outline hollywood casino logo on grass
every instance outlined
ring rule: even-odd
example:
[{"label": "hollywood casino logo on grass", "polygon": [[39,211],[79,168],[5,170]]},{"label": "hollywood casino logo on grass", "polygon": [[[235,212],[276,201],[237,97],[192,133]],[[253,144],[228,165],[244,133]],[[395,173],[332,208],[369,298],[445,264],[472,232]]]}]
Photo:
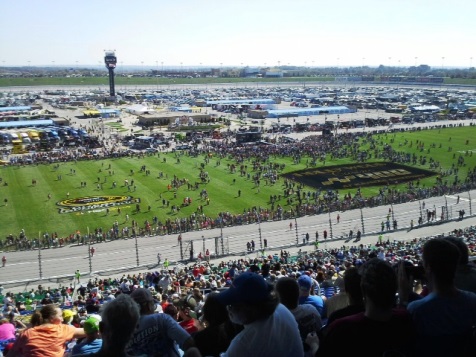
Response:
[{"label": "hollywood casino logo on grass", "polygon": [[83,211],[88,211],[98,209],[108,208],[118,206],[136,203],[140,203],[140,198],[135,198],[131,196],[116,196],[103,195],[99,196],[89,196],[70,199],[64,200],[56,203],[57,206],[59,206],[58,213],[71,213]]}]

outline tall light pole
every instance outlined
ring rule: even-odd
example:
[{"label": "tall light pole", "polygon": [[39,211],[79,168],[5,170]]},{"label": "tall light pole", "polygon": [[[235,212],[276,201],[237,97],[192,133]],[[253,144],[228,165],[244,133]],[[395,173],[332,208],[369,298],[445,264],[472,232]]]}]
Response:
[{"label": "tall light pole", "polygon": [[158,61],[155,61],[156,65],[156,72],[157,70],[156,74],[157,86],[157,91],[159,87],[159,72]]},{"label": "tall light pole", "polygon": [[164,74],[164,63],[162,60],[161,64],[162,70],[162,77]]},{"label": "tall light pole", "polygon": [[145,78],[144,65],[144,61],[141,61],[141,68],[142,74]]},{"label": "tall light pole", "polygon": [[183,77],[184,76],[183,69],[183,62],[180,62],[180,67],[181,65],[180,69],[180,73],[181,71],[180,76]]},{"label": "tall light pole", "polygon": [[470,68],[472,68],[472,63],[473,57],[470,57]]},{"label": "tall light pole", "polygon": [[442,63],[442,69],[444,69],[444,63],[445,57],[441,57]]},{"label": "tall light pole", "polygon": [[414,63],[415,68],[417,65],[417,63],[418,57],[414,57],[415,62]]}]

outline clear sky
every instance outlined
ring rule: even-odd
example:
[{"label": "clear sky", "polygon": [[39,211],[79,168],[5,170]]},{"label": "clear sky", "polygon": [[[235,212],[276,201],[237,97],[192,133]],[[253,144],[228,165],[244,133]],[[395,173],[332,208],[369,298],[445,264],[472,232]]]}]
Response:
[{"label": "clear sky", "polygon": [[472,0],[333,0],[119,0],[115,1],[95,0],[3,0],[1,5],[0,38],[0,66],[76,65],[80,66],[103,65],[104,50],[115,49],[119,66],[142,65],[147,68],[174,66],[238,66],[242,65],[259,66],[293,65],[322,66],[336,65],[343,66],[413,65],[427,64],[433,67],[468,67],[476,64],[476,1]]}]

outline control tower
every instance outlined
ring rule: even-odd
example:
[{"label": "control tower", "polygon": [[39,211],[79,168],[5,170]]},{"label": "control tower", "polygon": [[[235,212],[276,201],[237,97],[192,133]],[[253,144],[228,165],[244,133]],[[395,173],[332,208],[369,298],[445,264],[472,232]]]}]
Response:
[{"label": "control tower", "polygon": [[105,58],[104,56],[105,65],[109,72],[109,77],[110,95],[111,97],[115,97],[115,93],[114,74],[114,70],[116,66],[117,62],[117,59],[114,51],[105,51]]}]

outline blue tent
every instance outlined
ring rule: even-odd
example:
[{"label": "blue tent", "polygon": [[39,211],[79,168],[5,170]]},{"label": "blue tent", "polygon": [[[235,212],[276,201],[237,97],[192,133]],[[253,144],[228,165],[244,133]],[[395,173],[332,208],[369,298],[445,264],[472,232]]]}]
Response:
[{"label": "blue tent", "polygon": [[12,128],[29,127],[49,126],[54,125],[53,120],[49,119],[45,119],[43,120],[32,120],[16,121],[0,122],[0,129]]},{"label": "blue tent", "polygon": [[31,107],[29,106],[17,106],[15,107],[0,107],[0,112],[4,112],[15,111],[15,112],[22,111],[27,111],[31,110]]}]

